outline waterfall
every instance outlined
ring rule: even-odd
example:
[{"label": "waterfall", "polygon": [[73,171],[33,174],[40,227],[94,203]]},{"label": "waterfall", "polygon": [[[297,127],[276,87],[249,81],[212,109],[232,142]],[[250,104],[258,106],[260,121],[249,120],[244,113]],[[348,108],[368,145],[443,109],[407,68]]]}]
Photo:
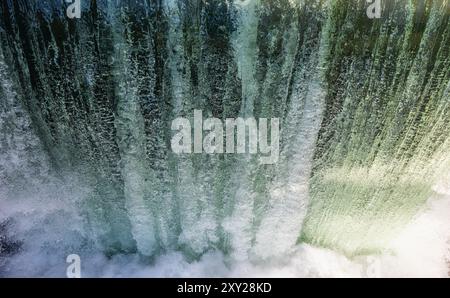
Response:
[{"label": "waterfall", "polygon": [[[220,253],[228,263],[264,264],[294,256],[300,244],[321,247],[352,258],[383,252],[437,193],[448,195],[447,182],[450,172],[450,4],[448,0],[383,1],[381,19],[369,19],[366,0],[151,0],[137,1],[81,0],[81,19],[71,19],[66,15],[67,3],[57,0],[0,0],[0,236],[17,245],[6,254],[0,239],[0,276],[16,274],[6,265],[25,253],[40,257],[52,250],[56,257],[28,274],[62,275],[58,259],[72,253],[88,256],[93,251],[109,258],[134,255],[142,262],[157,262],[158,258],[178,252],[190,263],[212,254]],[[204,118],[280,118],[280,160],[274,165],[261,164],[256,154],[175,154],[171,149],[172,121],[181,116],[193,120],[194,110],[201,110]],[[26,268],[22,261],[15,261],[16,273]]]}]

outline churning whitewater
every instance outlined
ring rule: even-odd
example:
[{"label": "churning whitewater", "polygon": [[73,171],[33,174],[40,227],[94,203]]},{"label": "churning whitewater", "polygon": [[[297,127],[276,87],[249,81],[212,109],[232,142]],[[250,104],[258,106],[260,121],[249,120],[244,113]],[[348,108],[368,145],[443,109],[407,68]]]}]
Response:
[{"label": "churning whitewater", "polygon": [[[421,276],[447,276],[449,271],[450,211],[450,6],[449,0],[382,1],[381,13],[370,16],[366,0],[145,0],[137,1],[80,0],[80,11],[67,14],[68,2],[56,0],[0,0],[0,276],[66,276],[66,256],[80,255],[83,276]],[[228,154],[210,154],[204,151],[181,154],[173,150],[173,120],[184,119],[194,127],[199,110],[203,119],[211,118],[225,124],[228,119],[278,119],[280,124],[264,132],[279,142],[279,148],[272,147],[273,160],[265,163],[249,150]],[[279,128],[279,140],[273,133]]]}]

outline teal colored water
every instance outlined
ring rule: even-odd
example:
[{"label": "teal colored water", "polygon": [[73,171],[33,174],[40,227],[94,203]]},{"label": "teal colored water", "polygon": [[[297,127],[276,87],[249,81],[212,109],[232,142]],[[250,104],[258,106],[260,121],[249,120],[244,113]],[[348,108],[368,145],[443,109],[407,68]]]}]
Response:
[{"label": "teal colored water", "polygon": [[[136,254],[146,262],[166,253],[180,252],[190,261],[212,251],[219,251],[232,260],[259,262],[281,259],[293,252],[298,244],[308,244],[333,250],[351,257],[381,252],[424,207],[427,200],[436,194],[436,184],[448,180],[450,164],[450,7],[448,0],[406,1],[382,1],[381,19],[368,19],[366,1],[217,0],[82,1],[81,19],[68,19],[62,1],[1,0],[0,10],[0,220],[16,232],[13,240],[41,253],[97,250],[108,256]],[[192,117],[194,110],[202,110],[205,117],[229,118],[248,117],[281,119],[280,161],[275,165],[261,165],[256,156],[244,154],[209,155],[205,154],[177,155],[171,151],[171,121],[178,117]]]}]

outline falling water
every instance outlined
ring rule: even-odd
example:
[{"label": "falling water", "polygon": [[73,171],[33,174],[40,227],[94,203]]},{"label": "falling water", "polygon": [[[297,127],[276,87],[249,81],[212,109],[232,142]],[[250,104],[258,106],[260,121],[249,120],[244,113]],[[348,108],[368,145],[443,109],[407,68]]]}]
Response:
[{"label": "falling water", "polygon": [[[0,0],[0,275],[64,275],[64,257],[71,253],[88,255],[94,251],[108,257],[137,256],[140,262],[154,262],[158,257],[179,252],[189,263],[217,251],[229,262],[264,263],[294,255],[300,244],[326,248],[351,258],[382,252],[425,205],[429,198],[435,195],[436,185],[448,179],[450,164],[450,7],[449,0],[384,0],[381,19],[368,19],[366,1],[323,0],[154,0],[134,1],[82,0],[81,19],[68,19],[64,1]],[[205,154],[177,155],[170,150],[171,122],[178,117],[192,118],[195,110],[203,110],[203,116],[222,119],[242,117],[281,118],[281,149],[279,162],[273,166],[260,164],[257,156],[246,154]],[[40,258],[32,270],[26,263],[27,256]]]}]

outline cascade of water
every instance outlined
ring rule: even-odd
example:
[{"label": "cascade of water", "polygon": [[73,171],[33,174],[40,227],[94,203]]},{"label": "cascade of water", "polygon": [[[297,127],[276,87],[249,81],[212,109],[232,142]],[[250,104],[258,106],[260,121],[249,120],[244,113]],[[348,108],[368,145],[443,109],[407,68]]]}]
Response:
[{"label": "cascade of water", "polygon": [[[72,204],[84,227],[74,228],[90,249],[94,246],[109,256],[121,253],[136,253],[148,259],[169,251],[181,251],[190,259],[197,259],[210,250],[219,250],[232,260],[266,260],[284,257],[294,251],[299,241],[333,249],[351,256],[381,250],[420,209],[432,194],[435,183],[448,174],[450,131],[450,17],[448,1],[391,1],[384,3],[382,19],[367,19],[365,1],[222,0],[83,1],[82,18],[71,20],[64,15],[66,6],[58,1],[2,0],[0,4],[0,204],[4,210],[11,209],[12,201],[22,200],[19,191],[73,183],[74,176],[84,189]],[[261,165],[258,156],[247,154],[205,154],[177,155],[171,151],[171,121],[178,117],[192,118],[195,110],[202,110],[204,118],[215,117],[221,120],[240,117],[279,118],[281,126],[281,151],[276,165]],[[4,211],[0,220],[14,213]]]}]

